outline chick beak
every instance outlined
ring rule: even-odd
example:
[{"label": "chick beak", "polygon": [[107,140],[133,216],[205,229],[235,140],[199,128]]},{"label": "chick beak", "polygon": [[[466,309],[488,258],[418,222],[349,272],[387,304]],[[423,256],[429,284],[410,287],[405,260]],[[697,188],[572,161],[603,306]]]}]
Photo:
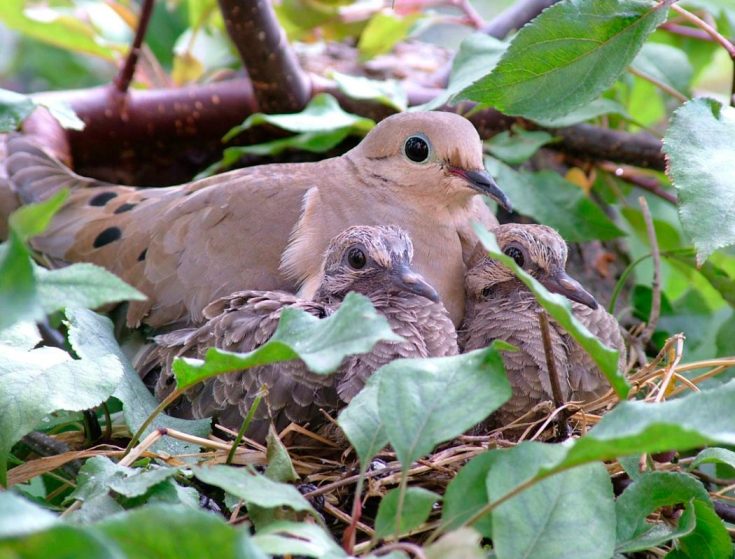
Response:
[{"label": "chick beak", "polygon": [[593,296],[589,292],[585,290],[579,282],[578,282],[563,271],[540,281],[549,291],[560,294],[571,300],[585,305],[593,310],[597,308],[598,304]]},{"label": "chick beak", "polygon": [[468,170],[458,167],[449,166],[449,173],[460,177],[466,181],[473,189],[492,198],[508,212],[512,212],[512,206],[508,198],[495,182],[493,178],[484,170]]},{"label": "chick beak", "polygon": [[395,286],[404,292],[404,290],[429,299],[434,302],[439,302],[440,298],[436,290],[430,285],[418,274],[412,271],[408,266],[403,265],[397,267],[392,274],[392,280]]}]

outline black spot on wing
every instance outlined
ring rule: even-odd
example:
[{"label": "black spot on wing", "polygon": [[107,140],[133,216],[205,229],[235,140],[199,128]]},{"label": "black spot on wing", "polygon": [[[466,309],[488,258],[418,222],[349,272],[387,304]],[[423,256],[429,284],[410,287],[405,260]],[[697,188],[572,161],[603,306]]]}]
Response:
[{"label": "black spot on wing", "polygon": [[109,227],[101,232],[95,239],[93,243],[93,248],[99,248],[120,239],[122,235],[122,231],[117,227]]},{"label": "black spot on wing", "polygon": [[105,191],[107,192],[102,192],[96,195],[89,200],[89,206],[95,206],[100,207],[104,206],[111,200],[118,196],[118,194],[110,191]]},{"label": "black spot on wing", "polygon": [[136,207],[137,204],[133,203],[124,203],[115,209],[113,213],[118,214],[126,212],[131,210]]},{"label": "black spot on wing", "polygon": [[144,261],[146,257],[147,253],[147,248],[140,253],[137,259],[139,261]]}]

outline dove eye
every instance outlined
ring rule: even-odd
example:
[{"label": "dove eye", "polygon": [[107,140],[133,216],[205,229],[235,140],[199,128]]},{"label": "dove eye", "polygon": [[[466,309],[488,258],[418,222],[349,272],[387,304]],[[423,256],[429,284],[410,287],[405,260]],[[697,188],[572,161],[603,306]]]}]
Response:
[{"label": "dove eye", "polygon": [[510,257],[515,261],[518,266],[523,267],[525,260],[522,251],[516,247],[512,246],[504,249],[504,254]]},{"label": "dove eye", "polygon": [[483,288],[481,293],[484,298],[488,298],[490,295],[492,291],[492,290],[490,286],[487,286]]},{"label": "dove eye", "polygon": [[360,270],[365,266],[366,262],[366,257],[364,253],[361,249],[353,248],[349,250],[347,257],[348,264],[354,269]]},{"label": "dove eye", "polygon": [[429,158],[430,152],[430,148],[427,140],[421,136],[415,135],[409,137],[405,142],[404,147],[404,151],[407,158],[414,162],[421,163],[426,162]]}]

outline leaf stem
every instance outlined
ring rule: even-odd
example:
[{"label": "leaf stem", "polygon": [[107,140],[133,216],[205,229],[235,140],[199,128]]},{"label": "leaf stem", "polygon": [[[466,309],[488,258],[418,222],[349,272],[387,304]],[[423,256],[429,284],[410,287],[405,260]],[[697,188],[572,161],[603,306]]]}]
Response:
[{"label": "leaf stem", "polygon": [[237,450],[245,434],[251,423],[255,413],[257,410],[263,398],[263,394],[259,393],[256,397],[247,414],[233,443],[226,460],[227,465],[231,464]]},{"label": "leaf stem", "polygon": [[642,72],[631,66],[627,69],[630,73],[644,80],[649,82],[671,96],[675,98],[682,103],[686,103],[689,99],[688,97],[669,85],[644,72]]},{"label": "leaf stem", "polygon": [[115,90],[120,93],[126,93],[132,81],[148,26],[152,13],[155,2],[155,0],[144,0],[134,38],[124,63],[119,73],[114,81]]},{"label": "leaf stem", "polygon": [[549,319],[547,313],[542,309],[538,314],[538,318],[541,332],[544,351],[552,392],[555,407],[560,410],[558,416],[558,420],[559,436],[563,438],[567,437],[569,433],[568,419],[568,415],[567,411],[564,407],[565,403],[561,388],[560,378],[555,361],[550,332]]},{"label": "leaf stem", "polygon": [[638,337],[640,343],[644,348],[654,333],[660,316],[661,304],[661,282],[660,275],[661,259],[653,219],[645,197],[641,196],[639,200],[645,224],[653,261],[652,296],[651,308],[647,325]]},{"label": "leaf stem", "polygon": [[404,467],[402,471],[399,487],[399,495],[396,510],[396,526],[395,537],[397,541],[400,536],[400,527],[406,493],[407,489],[408,473],[408,468]]}]

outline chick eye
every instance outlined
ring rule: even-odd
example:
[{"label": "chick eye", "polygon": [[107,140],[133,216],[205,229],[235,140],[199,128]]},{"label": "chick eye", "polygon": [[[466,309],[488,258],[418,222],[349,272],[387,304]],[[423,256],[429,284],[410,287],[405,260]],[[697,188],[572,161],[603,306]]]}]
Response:
[{"label": "chick eye", "polygon": [[429,146],[426,140],[419,136],[411,136],[406,141],[404,145],[404,150],[407,157],[411,160],[418,163],[423,163],[429,158],[430,150]]},{"label": "chick eye", "polygon": [[486,287],[482,289],[482,295],[484,298],[488,298],[490,296],[492,289],[491,291],[491,287],[487,286]]},{"label": "chick eye", "polygon": [[347,258],[349,265],[354,269],[361,269],[365,266],[366,262],[366,257],[363,251],[357,248],[353,248],[349,250]]},{"label": "chick eye", "polygon": [[510,257],[515,261],[518,266],[523,267],[524,263],[524,258],[523,254],[519,248],[510,246],[504,250],[504,254]]}]

